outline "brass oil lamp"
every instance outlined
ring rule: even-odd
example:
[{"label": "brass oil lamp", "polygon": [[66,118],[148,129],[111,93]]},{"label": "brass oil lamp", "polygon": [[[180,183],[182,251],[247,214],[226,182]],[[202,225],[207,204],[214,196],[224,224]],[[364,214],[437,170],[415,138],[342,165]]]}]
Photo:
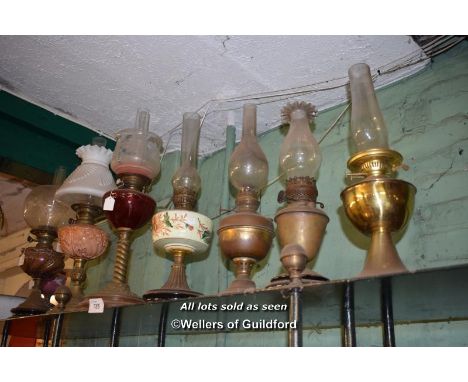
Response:
[{"label": "brass oil lamp", "polygon": [[154,245],[156,249],[170,254],[174,260],[169,276],[166,282],[161,288],[148,291],[143,295],[144,299],[150,301],[169,299],[174,299],[198,296],[202,294],[194,291],[189,287],[185,270],[184,259],[187,255],[199,255],[207,251],[211,242],[212,234],[212,221],[207,217],[194,211],[201,186],[201,180],[196,168],[199,136],[201,127],[200,116],[196,113],[186,112],[183,116],[183,126],[181,148],[181,157],[180,166],[172,178],[174,210],[167,210],[156,213],[152,219],[152,236]]},{"label": "brass oil lamp", "polygon": [[260,190],[266,185],[268,176],[268,162],[256,138],[256,104],[245,104],[243,110],[243,126],[241,142],[235,149],[230,159],[229,168],[229,176],[230,182],[237,190],[235,213],[221,220],[218,231],[220,249],[225,256],[232,260],[234,264],[236,277],[230,285],[223,293],[239,293],[256,288],[256,284],[251,278],[251,272],[254,265],[265,258],[271,246],[274,233],[272,220],[261,215],[256,212],[260,204]]},{"label": "brass oil lamp", "polygon": [[160,137],[153,133],[149,132],[150,113],[145,110],[138,110],[135,128],[127,129],[118,132],[116,145],[112,159],[111,168],[118,177],[120,186],[105,193],[103,197],[103,209],[106,217],[118,233],[118,240],[112,280],[101,290],[86,297],[79,306],[87,307],[91,298],[102,298],[106,307],[117,307],[145,302],[141,298],[131,291],[127,281],[132,235],[134,231],[143,227],[150,219],[156,207],[156,202],[149,196],[143,192],[159,173],[160,169],[160,152],[162,144]]},{"label": "brass oil lamp", "polygon": [[98,137],[93,139],[92,144],[79,147],[76,151],[77,156],[81,158],[82,162],[68,177],[56,193],[56,197],[71,206],[76,213],[76,220],[72,221],[70,225],[59,227],[58,236],[60,246],[64,253],[74,261],[70,279],[71,299],[67,306],[67,310],[74,310],[84,297],[82,289],[86,278],[86,266],[87,262],[101,256],[105,251],[108,245],[108,237],[105,231],[94,225],[95,220],[102,214],[101,204],[104,193],[116,186],[109,168],[112,151],[104,147],[106,143],[104,138]]},{"label": "brass oil lamp", "polygon": [[17,316],[26,315],[41,314],[48,311],[51,307],[50,303],[43,295],[40,288],[41,281],[47,280],[53,277],[62,271],[64,267],[64,255],[58,252],[53,249],[53,243],[57,237],[57,228],[67,223],[71,216],[73,216],[73,211],[65,204],[54,198],[59,185],[42,185],[34,188],[25,200],[24,213],[24,217],[26,221],[31,228],[31,233],[37,238],[28,240],[37,242],[35,247],[24,248],[20,262],[22,270],[32,277],[34,283],[30,294],[26,300],[17,307],[11,310]]},{"label": "brass oil lamp", "polygon": [[[286,177],[286,191],[281,191],[278,196],[279,203],[287,201],[287,206],[277,212],[275,218],[279,243],[282,248],[288,245],[294,245],[302,247],[308,262],[313,261],[318,253],[329,219],[325,212],[316,206],[318,193],[316,185],[316,178],[321,162],[321,153],[317,142],[311,132],[309,124],[316,115],[316,108],[309,103],[301,102],[293,102],[286,105],[282,111],[283,122],[289,123],[289,130],[280,150],[280,167]],[[306,268],[302,271],[301,282],[305,284],[323,281],[328,279]],[[281,274],[271,280],[269,287],[286,285],[290,283],[290,277],[286,274]]]},{"label": "brass oil lamp", "polygon": [[375,94],[369,67],[365,64],[361,63],[352,66],[349,71],[351,96],[352,100],[351,131],[352,139],[355,146],[355,153],[349,158],[347,165],[353,177],[360,177],[364,179],[348,187],[340,193],[346,215],[361,232],[372,237],[364,267],[359,276],[363,277],[404,272],[408,272],[398,254],[392,239],[391,234],[404,228],[412,213],[416,189],[412,184],[395,178],[395,172],[402,162],[401,154],[388,148],[387,130]]}]

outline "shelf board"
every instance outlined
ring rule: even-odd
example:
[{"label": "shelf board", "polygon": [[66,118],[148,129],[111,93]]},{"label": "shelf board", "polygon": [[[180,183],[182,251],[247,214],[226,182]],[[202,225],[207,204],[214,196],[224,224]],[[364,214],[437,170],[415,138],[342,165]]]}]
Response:
[{"label": "shelf board", "polygon": [[[172,329],[170,324],[173,319],[225,323],[238,319],[254,321],[269,320],[287,321],[288,288],[281,288],[256,290],[252,293],[225,295],[212,295],[166,302],[155,302],[124,307],[121,311],[121,323],[120,336],[144,336],[157,335],[163,304],[168,304],[167,335],[182,335],[227,332],[229,329]],[[391,279],[393,294],[393,311],[395,324],[434,322],[446,322],[458,320],[468,320],[468,264],[428,269],[408,273],[386,276]],[[355,278],[329,281],[317,284],[304,286],[302,291],[303,311],[303,330],[334,328],[341,326],[343,294],[346,283],[353,283],[355,294],[355,320],[357,326],[370,326],[381,325],[380,287],[383,277],[359,279]],[[113,309],[105,309],[103,314],[89,314],[85,312],[77,312],[65,313],[62,339],[109,338]],[[262,311],[262,306],[271,304],[281,306],[285,304],[287,310],[277,311]],[[243,304],[242,310],[224,311],[220,309],[223,304]],[[199,306],[211,306],[217,306],[217,310],[198,310]],[[42,324],[53,314],[36,316]],[[259,306],[259,311],[247,311],[248,304]],[[183,310],[191,302],[195,304],[195,310]],[[38,326],[38,338],[42,332],[42,325]],[[10,320],[24,320],[29,318],[23,317]]]}]

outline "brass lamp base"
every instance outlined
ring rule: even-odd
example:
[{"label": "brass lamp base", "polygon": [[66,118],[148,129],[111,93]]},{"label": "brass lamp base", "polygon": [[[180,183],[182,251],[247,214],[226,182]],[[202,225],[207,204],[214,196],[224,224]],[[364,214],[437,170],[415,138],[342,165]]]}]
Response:
[{"label": "brass lamp base", "polygon": [[183,259],[184,255],[190,254],[191,251],[181,248],[172,248],[167,251],[172,254],[174,259],[174,263],[171,267],[171,272],[165,284],[159,289],[150,290],[143,295],[143,298],[148,301],[153,301],[171,299],[176,299],[200,296],[203,294],[190,289],[188,285]]},{"label": "brass lamp base", "polygon": [[411,216],[416,188],[411,184],[402,180],[386,178],[370,178],[353,185],[342,191],[341,197],[346,214],[353,224],[363,233],[371,236],[371,242],[364,268],[358,277],[367,277],[379,275],[407,272],[406,268],[399,257],[391,237],[391,233],[403,229]]},{"label": "brass lamp base", "polygon": [[144,300],[132,292],[128,285],[129,284],[112,281],[105,286],[105,287],[95,294],[87,295],[84,299],[77,307],[82,309],[86,308],[87,309],[89,305],[89,299],[96,298],[102,298],[104,303],[104,308],[110,308],[138,304],[143,304],[146,302]]},{"label": "brass lamp base", "polygon": [[369,277],[386,274],[406,273],[408,271],[399,256],[391,237],[391,233],[387,231],[374,231],[371,236],[371,243],[365,262],[363,270],[359,273],[357,277]]}]

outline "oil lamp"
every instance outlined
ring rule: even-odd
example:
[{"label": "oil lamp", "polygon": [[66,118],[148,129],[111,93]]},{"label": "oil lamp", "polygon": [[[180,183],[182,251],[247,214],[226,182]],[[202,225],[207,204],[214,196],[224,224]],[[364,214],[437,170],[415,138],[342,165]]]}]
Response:
[{"label": "oil lamp", "polygon": [[401,154],[388,148],[387,130],[375,94],[369,67],[365,64],[361,63],[352,66],[349,70],[350,86],[352,103],[351,124],[351,136],[355,147],[355,151],[346,163],[353,177],[365,178],[342,191],[341,196],[346,214],[353,224],[363,233],[371,236],[371,241],[364,267],[359,276],[363,277],[402,272],[407,271],[398,255],[390,234],[404,228],[412,212],[416,190],[412,184],[395,178],[395,172],[402,162]]},{"label": "oil lamp", "polygon": [[31,228],[31,233],[37,238],[28,240],[37,242],[36,246],[23,249],[23,253],[20,260],[22,270],[33,278],[34,283],[29,297],[21,304],[11,311],[16,315],[28,315],[45,313],[51,306],[48,301],[41,293],[40,284],[56,275],[62,271],[64,267],[64,257],[62,253],[56,252],[53,248],[53,243],[57,236],[57,228],[67,223],[69,219],[73,216],[73,212],[66,204],[54,198],[59,185],[42,185],[34,188],[25,200],[24,211],[24,219]]},{"label": "oil lamp", "polygon": [[[318,192],[316,185],[317,174],[321,164],[321,155],[319,146],[310,130],[309,124],[316,115],[316,109],[312,104],[303,102],[293,102],[286,105],[282,110],[283,121],[290,124],[288,133],[280,149],[280,167],[286,178],[286,191],[281,191],[278,196],[278,203],[287,202],[287,206],[278,211],[275,218],[279,243],[282,248],[288,245],[294,245],[302,247],[308,262],[314,260],[320,247],[329,219],[326,213],[316,207]],[[301,283],[311,283],[327,280],[317,273],[305,268],[302,273]],[[285,273],[272,279],[269,287],[286,285],[290,283],[290,277]]]},{"label": "oil lamp", "polygon": [[102,214],[101,204],[104,193],[116,186],[109,168],[112,151],[105,148],[105,138],[94,138],[92,144],[79,147],[76,151],[77,156],[82,159],[82,163],[73,171],[56,192],[56,197],[70,205],[76,213],[77,219],[72,224],[59,228],[58,235],[61,248],[65,254],[74,260],[73,269],[70,276],[71,280],[70,288],[72,293],[72,297],[67,307],[69,310],[74,309],[83,298],[82,286],[86,278],[86,271],[85,266],[88,260],[94,259],[102,255],[108,246],[108,237],[104,231],[93,224],[96,218]]},{"label": "oil lamp", "polygon": [[148,291],[142,296],[147,300],[172,299],[197,296],[201,294],[189,288],[185,271],[184,256],[192,254],[198,255],[206,252],[210,245],[212,233],[212,221],[207,217],[194,211],[201,184],[201,180],[196,168],[198,145],[200,130],[200,116],[196,113],[190,113],[183,114],[183,125],[180,166],[174,175],[172,181],[174,210],[167,210],[156,213],[152,219],[152,235],[155,248],[168,253],[172,255],[174,260],[168,279],[162,288]]},{"label": "oil lamp", "polygon": [[235,213],[221,220],[218,231],[219,243],[222,253],[234,262],[235,270],[235,279],[223,293],[236,293],[256,288],[255,282],[251,280],[251,270],[255,264],[265,258],[271,246],[274,233],[272,220],[261,215],[256,212],[260,204],[260,191],[266,185],[268,176],[268,162],[256,138],[256,104],[245,104],[243,108],[243,124],[242,137],[240,143],[235,149],[230,159],[229,168],[229,177],[231,184],[237,189]]},{"label": "oil lamp", "polygon": [[131,291],[127,281],[128,265],[130,258],[130,248],[133,231],[143,227],[150,219],[156,207],[156,202],[149,196],[143,192],[146,188],[159,173],[160,169],[160,152],[162,144],[160,137],[149,131],[150,113],[146,110],[138,110],[134,128],[122,130],[117,135],[117,141],[112,160],[111,167],[120,180],[120,187],[107,192],[103,197],[103,206],[104,214],[118,233],[118,240],[112,280],[101,290],[88,296],[79,306],[88,307],[88,298],[102,298],[106,307],[115,307],[144,302],[141,298]]}]

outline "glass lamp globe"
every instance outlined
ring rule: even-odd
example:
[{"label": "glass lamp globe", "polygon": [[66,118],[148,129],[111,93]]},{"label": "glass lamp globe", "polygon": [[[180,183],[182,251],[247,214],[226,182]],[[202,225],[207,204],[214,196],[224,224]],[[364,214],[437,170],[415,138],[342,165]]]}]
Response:
[{"label": "glass lamp globe", "polygon": [[124,174],[134,174],[141,175],[151,180],[155,178],[160,171],[160,151],[162,144],[160,137],[153,133],[149,132],[150,113],[146,110],[138,110],[136,118],[135,127],[130,129],[125,129],[118,132],[116,146],[112,157],[111,168],[119,177]]},{"label": "glass lamp globe", "polygon": [[350,67],[348,72],[350,80],[350,87],[352,103],[351,120],[351,135],[355,152],[378,148],[388,148],[388,133],[375,93],[369,66],[363,63],[359,63]]},{"label": "glass lamp globe", "polygon": [[33,229],[48,229],[53,228],[55,229],[64,225],[68,224],[69,219],[73,217],[74,213],[67,204],[55,198],[55,194],[59,186],[53,185],[42,185],[34,188],[28,195],[25,200],[24,209],[24,218],[27,224]]},{"label": "glass lamp globe", "polygon": [[294,102],[287,105],[282,111],[283,120],[290,124],[288,133],[281,146],[280,153],[280,166],[282,170],[286,175],[286,179],[298,177],[305,177],[316,178],[320,167],[322,158],[319,146],[316,140],[310,130],[309,122],[316,113],[316,109],[310,104],[303,102]]},{"label": "glass lamp globe", "polygon": [[230,159],[229,166],[229,178],[232,185],[239,191],[245,191],[250,190],[259,193],[263,187],[267,184],[268,176],[268,162],[265,155],[257,141],[256,132],[256,104],[245,104],[243,108],[243,122],[242,137],[240,142],[235,149]]},{"label": "glass lamp globe", "polygon": [[200,117],[198,113],[186,112],[183,116],[183,127],[181,147],[181,155],[180,166],[172,178],[172,185],[174,190],[180,190],[185,189],[197,195],[201,187],[201,180],[196,167],[197,161],[198,143],[201,125],[200,122]]}]

